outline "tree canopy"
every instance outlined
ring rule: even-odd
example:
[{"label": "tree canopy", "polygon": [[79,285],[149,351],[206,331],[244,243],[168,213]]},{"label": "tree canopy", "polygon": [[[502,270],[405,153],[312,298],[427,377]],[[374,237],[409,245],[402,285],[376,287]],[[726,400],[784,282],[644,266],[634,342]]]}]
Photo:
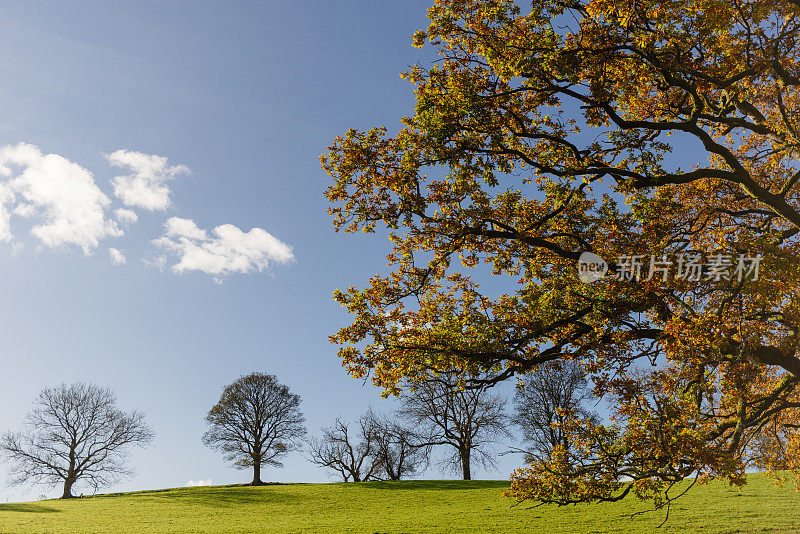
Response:
[{"label": "tree canopy", "polygon": [[[796,0],[534,0],[437,0],[429,11],[430,27],[414,35],[414,45],[435,47],[441,58],[430,66],[413,66],[403,75],[414,85],[416,107],[396,134],[381,126],[365,131],[350,130],[321,157],[324,169],[334,178],[326,193],[336,229],[350,232],[386,229],[392,244],[389,273],[335,293],[335,297],[352,315],[352,322],[332,336],[346,367],[355,378],[369,376],[388,393],[397,393],[405,380],[417,381],[454,367],[470,378],[489,372],[497,383],[553,360],[576,360],[586,369],[597,394],[612,405],[612,420],[605,424],[575,416],[562,425],[579,454],[562,451],[515,473],[512,495],[559,503],[617,499],[632,491],[659,504],[670,486],[690,475],[743,483],[746,467],[756,464],[771,470],[800,468],[800,360],[797,355],[800,326],[800,184],[798,167],[800,115],[800,3]],[[586,284],[577,277],[576,262],[587,251],[606,259],[616,273]],[[632,257],[645,260],[641,274],[624,272]],[[742,265],[745,258],[760,258],[759,271]],[[491,272],[487,277],[472,274],[479,265]],[[692,264],[693,276],[678,276]]]}]

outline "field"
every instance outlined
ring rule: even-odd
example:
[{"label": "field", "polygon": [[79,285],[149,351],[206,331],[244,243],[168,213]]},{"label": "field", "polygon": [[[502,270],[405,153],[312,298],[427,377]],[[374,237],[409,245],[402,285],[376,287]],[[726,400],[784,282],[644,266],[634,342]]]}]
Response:
[{"label": "field", "polygon": [[[631,516],[634,512],[646,510],[647,506],[633,498],[614,504],[532,508],[525,504],[513,506],[514,502],[500,495],[508,483],[501,481],[407,481],[352,484],[278,484],[255,488],[243,486],[198,487],[104,495],[68,501],[42,501],[30,503],[0,504],[0,533],[125,532],[148,533],[198,532],[221,533],[245,532],[384,533],[507,532],[578,533],[601,532],[652,532],[664,517],[664,510]],[[778,488],[762,475],[751,475],[748,484],[740,490],[718,483],[697,487],[673,504],[669,520],[660,532],[800,532],[800,496],[790,487]]]}]

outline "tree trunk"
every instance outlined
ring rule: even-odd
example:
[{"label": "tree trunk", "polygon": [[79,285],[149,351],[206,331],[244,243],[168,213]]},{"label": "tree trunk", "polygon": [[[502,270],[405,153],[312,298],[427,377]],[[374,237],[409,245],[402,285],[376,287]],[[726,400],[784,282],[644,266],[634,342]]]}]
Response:
[{"label": "tree trunk", "polygon": [[250,485],[253,486],[261,486],[265,484],[262,482],[260,477],[261,471],[261,463],[257,460],[253,465],[254,470],[253,479]]},{"label": "tree trunk", "polygon": [[460,452],[462,464],[463,480],[471,480],[470,450],[469,449]]},{"label": "tree trunk", "polygon": [[67,479],[66,481],[65,479],[63,493],[61,498],[63,499],[67,499],[74,498],[71,491],[74,481],[70,479]]}]

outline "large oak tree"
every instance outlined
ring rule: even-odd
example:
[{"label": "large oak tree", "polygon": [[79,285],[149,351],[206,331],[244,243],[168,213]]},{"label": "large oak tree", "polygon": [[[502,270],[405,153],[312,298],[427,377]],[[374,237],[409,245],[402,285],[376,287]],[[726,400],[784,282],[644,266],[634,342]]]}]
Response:
[{"label": "large oak tree", "polygon": [[[430,27],[414,36],[416,46],[432,45],[442,57],[430,66],[414,66],[404,75],[415,87],[416,107],[391,136],[385,128],[349,132],[335,141],[321,161],[334,180],[326,192],[337,230],[369,232],[383,226],[391,236],[390,273],[336,293],[336,299],[353,314],[353,322],[332,336],[351,375],[368,376],[391,394],[406,380],[423,380],[437,370],[457,368],[468,377],[491,371],[499,382],[553,360],[576,360],[588,370],[597,394],[613,406],[613,420],[607,425],[573,416],[562,427],[581,454],[557,453],[514,474],[513,495],[558,503],[619,499],[630,492],[662,502],[667,488],[688,476],[723,477],[741,485],[748,465],[797,470],[800,466],[800,359],[797,352],[800,327],[800,171],[800,2],[796,0],[437,0],[429,12]],[[671,273],[603,278],[589,285],[577,278],[576,261],[587,250],[611,261],[612,271],[625,265],[619,258],[633,255],[676,262]],[[707,267],[689,277],[676,277],[680,255],[701,254],[702,263],[762,255],[759,274],[741,277]],[[485,264],[491,275],[473,276],[472,269]]]}]

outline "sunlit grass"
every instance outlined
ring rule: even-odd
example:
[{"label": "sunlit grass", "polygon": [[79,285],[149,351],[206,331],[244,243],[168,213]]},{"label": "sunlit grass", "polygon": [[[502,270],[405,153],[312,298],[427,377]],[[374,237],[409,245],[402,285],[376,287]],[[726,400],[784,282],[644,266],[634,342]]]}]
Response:
[{"label": "sunlit grass", "polygon": [[[255,488],[242,486],[195,487],[99,496],[68,501],[49,500],[32,503],[0,504],[0,533],[119,532],[155,533],[192,532],[319,532],[323,533],[498,532],[652,532],[664,517],[664,510],[631,516],[635,512],[647,509],[647,505],[633,498],[614,504],[532,508],[527,504],[514,505],[512,500],[502,497],[507,481],[408,481],[353,484],[278,484]],[[778,488],[762,475],[750,475],[749,482],[742,490],[718,483],[697,487],[672,505],[669,521],[659,530],[665,532],[800,532],[800,496],[790,487]]]}]

